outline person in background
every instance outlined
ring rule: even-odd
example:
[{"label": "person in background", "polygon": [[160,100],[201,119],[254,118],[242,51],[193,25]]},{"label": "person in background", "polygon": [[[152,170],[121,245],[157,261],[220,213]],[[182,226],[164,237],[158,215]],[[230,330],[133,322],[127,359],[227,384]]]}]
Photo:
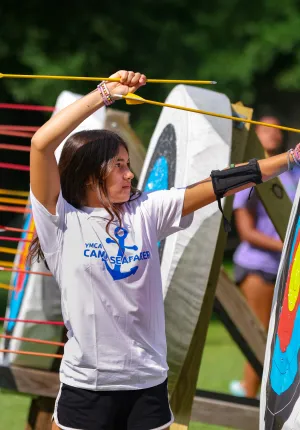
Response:
[{"label": "person in background", "polygon": [[[241,242],[234,254],[233,259],[234,263],[235,281],[244,295],[250,307],[267,331],[268,327],[275,283],[283,245],[267,213],[254,190],[249,200],[249,190],[243,190],[235,195],[233,207],[237,229]],[[238,396],[253,397],[257,396],[260,384],[260,379],[250,364],[246,362],[242,381],[232,380],[229,388],[231,393]],[[267,158],[283,151],[283,134],[281,130],[259,125],[256,129],[257,135],[264,149]],[[282,173],[279,177],[289,198],[293,201],[297,188],[300,170],[295,166],[293,170]],[[259,120],[263,122],[280,125],[279,120],[272,116],[264,116]]]}]

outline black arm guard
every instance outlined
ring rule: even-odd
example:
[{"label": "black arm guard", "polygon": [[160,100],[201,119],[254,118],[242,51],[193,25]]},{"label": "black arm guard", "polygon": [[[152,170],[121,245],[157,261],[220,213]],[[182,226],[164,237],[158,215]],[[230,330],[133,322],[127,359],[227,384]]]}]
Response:
[{"label": "black arm guard", "polygon": [[262,183],[262,176],[260,168],[258,163],[256,159],[251,159],[248,164],[241,166],[231,168],[224,170],[213,170],[211,173],[212,182],[214,191],[217,199],[219,208],[223,215],[224,223],[224,228],[227,233],[231,230],[230,224],[224,215],[223,210],[221,204],[221,198],[229,191],[250,183],[258,184]]}]

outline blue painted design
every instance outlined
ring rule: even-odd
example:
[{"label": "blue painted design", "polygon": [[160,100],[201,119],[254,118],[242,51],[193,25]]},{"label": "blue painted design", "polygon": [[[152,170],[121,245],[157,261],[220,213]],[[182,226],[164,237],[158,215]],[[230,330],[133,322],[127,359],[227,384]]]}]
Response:
[{"label": "blue painted design", "polygon": [[[144,188],[144,191],[147,192],[162,190],[167,190],[168,188],[169,173],[168,170],[168,162],[165,156],[160,156],[155,162],[149,176]],[[160,247],[160,242],[158,242],[158,247]]]},{"label": "blue painted design", "polygon": [[[106,241],[108,243],[113,243],[118,245],[118,253],[116,257],[116,263],[113,269],[108,265],[108,263],[104,258],[104,262],[108,271],[114,280],[118,280],[126,278],[136,273],[138,266],[132,267],[129,271],[125,272],[121,272],[121,263],[126,249],[137,250],[139,248],[135,245],[131,246],[125,246],[125,240],[128,235],[128,231],[121,227],[116,227],[114,234],[117,240],[118,240],[118,244],[113,240],[111,238],[107,238]],[[117,263],[118,260],[120,263]]]},{"label": "blue painted design", "polygon": [[[27,273],[24,277],[22,288],[19,292],[15,291],[12,291],[10,302],[9,306],[10,306],[9,316],[8,317],[13,319],[17,319],[19,314],[20,309],[24,295],[29,276]],[[28,214],[25,220],[23,229],[26,230],[29,228],[31,219],[31,214]],[[18,281],[18,277],[22,274],[16,272],[12,277],[12,286],[16,286]],[[16,322],[10,321],[12,322],[8,322],[7,331],[11,332],[14,329]],[[26,238],[26,233],[22,232],[21,238]]]},{"label": "blue painted design", "polygon": [[[296,377],[298,370],[298,354],[300,349],[300,345],[299,341],[300,337],[300,309],[298,307],[293,329],[291,340],[285,352],[281,351],[279,337],[276,333],[276,339],[271,364],[270,379],[271,387],[277,395],[280,395],[289,389]],[[295,251],[296,242],[300,231],[300,216],[298,219],[292,243],[290,254],[288,260],[289,267],[291,267],[293,263],[292,259]],[[289,289],[289,284],[284,287]]]},{"label": "blue painted design", "polygon": [[144,190],[146,192],[156,191],[160,190],[164,190],[168,189],[168,162],[165,156],[160,156],[155,162],[145,185]]},{"label": "blue painted design", "polygon": [[298,355],[300,347],[299,341],[300,337],[300,309],[298,309],[294,323],[294,327],[290,343],[287,348],[286,352],[282,352],[280,348],[280,343],[278,335],[276,335],[276,340],[273,355],[272,362],[272,366],[270,374],[271,387],[277,395],[281,395],[283,393],[288,390],[294,381],[298,371]]}]

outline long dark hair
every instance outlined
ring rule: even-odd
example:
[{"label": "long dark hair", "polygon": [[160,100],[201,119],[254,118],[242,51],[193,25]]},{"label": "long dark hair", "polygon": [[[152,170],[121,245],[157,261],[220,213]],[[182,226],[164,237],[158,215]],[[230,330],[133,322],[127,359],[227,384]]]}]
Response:
[{"label": "long dark hair", "polygon": [[[110,217],[106,227],[106,231],[109,235],[109,226],[116,216],[121,227],[121,223],[122,204],[117,204],[110,201],[106,185],[106,178],[112,170],[114,166],[114,161],[122,145],[129,152],[126,144],[120,136],[113,132],[106,130],[89,130],[75,133],[67,139],[62,150],[58,166],[62,193],[65,200],[70,204],[76,208],[80,208],[86,204],[86,195],[87,183],[91,182],[99,187],[99,196],[101,204],[107,211]],[[35,258],[45,260],[38,237],[36,233],[30,245],[27,260],[29,266]],[[140,192],[132,186],[130,200],[137,198],[140,194]]]}]

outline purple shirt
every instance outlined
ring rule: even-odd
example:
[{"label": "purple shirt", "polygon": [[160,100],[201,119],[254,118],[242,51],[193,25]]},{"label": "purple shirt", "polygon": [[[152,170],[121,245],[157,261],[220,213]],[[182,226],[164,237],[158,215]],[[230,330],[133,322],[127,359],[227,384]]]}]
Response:
[{"label": "purple shirt", "polygon": [[[235,251],[233,258],[234,263],[249,269],[261,270],[273,274],[277,274],[281,255],[281,252],[269,251],[256,247],[245,241],[242,241]],[[236,194],[234,198],[233,209],[234,210],[241,208],[247,208],[254,213],[256,222],[255,226],[257,230],[275,239],[280,239],[267,213],[254,190],[249,198],[250,189],[246,189]],[[279,177],[291,201],[293,201],[300,176],[300,169],[295,168],[291,171],[285,172]]]}]

